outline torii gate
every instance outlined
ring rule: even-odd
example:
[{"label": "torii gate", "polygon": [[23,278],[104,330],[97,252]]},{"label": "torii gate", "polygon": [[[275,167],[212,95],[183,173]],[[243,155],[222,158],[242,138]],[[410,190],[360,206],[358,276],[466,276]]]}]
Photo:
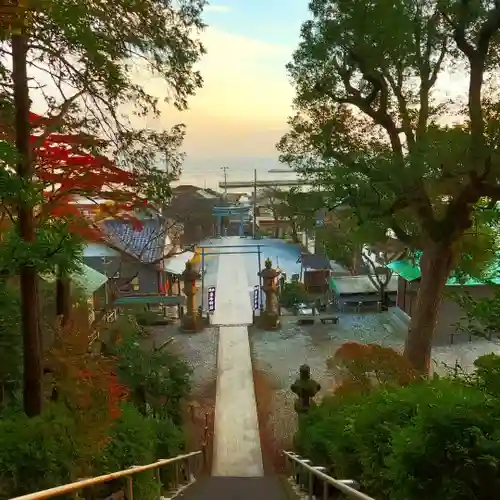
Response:
[{"label": "torii gate", "polygon": [[212,212],[212,213],[218,220],[217,226],[218,236],[222,236],[222,217],[235,216],[239,217],[240,221],[239,232],[239,236],[244,236],[244,222],[250,221],[250,216],[251,206],[239,205],[231,205],[229,206],[214,206]]}]

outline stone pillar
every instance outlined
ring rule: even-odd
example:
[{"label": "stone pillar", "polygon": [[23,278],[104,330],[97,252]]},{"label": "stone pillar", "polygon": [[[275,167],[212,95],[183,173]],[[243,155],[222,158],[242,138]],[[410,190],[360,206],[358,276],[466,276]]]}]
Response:
[{"label": "stone pillar", "polygon": [[198,290],[196,286],[196,281],[201,278],[199,272],[195,271],[191,262],[187,262],[185,270],[182,276],[184,284],[183,291],[186,297],[186,312],[183,316],[181,322],[181,330],[187,332],[195,332],[203,329],[203,321],[198,312],[196,306],[196,294]]},{"label": "stone pillar", "polygon": [[296,412],[300,415],[307,413],[310,408],[314,403],[313,398],[318,393],[321,388],[320,384],[311,378],[310,373],[310,367],[304,363],[299,370],[299,376],[291,387],[291,391],[298,396],[294,406]]},{"label": "stone pillar", "polygon": [[277,278],[280,273],[276,270],[272,268],[272,263],[270,259],[265,260],[265,268],[261,271],[259,275],[262,279],[263,284],[262,289],[265,294],[265,309],[261,313],[259,320],[259,326],[264,329],[274,329],[279,328],[280,325],[278,309],[277,290]]}]

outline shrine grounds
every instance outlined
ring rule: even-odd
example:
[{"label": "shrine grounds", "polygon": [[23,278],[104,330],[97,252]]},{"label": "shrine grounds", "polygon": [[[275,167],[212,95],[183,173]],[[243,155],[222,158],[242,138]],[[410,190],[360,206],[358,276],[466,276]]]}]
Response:
[{"label": "shrine grounds", "polygon": [[[263,331],[256,328],[250,328],[250,341],[256,388],[256,396],[259,412],[261,431],[273,445],[267,445],[275,450],[291,448],[293,438],[297,425],[297,418],[294,408],[295,397],[289,388],[299,374],[299,366],[305,363],[311,367],[311,377],[321,385],[321,389],[315,399],[320,399],[335,388],[335,374],[327,368],[327,361],[344,342],[377,343],[401,352],[404,346],[405,332],[397,329],[388,313],[361,314],[339,314],[339,325],[325,325],[319,324],[299,326],[295,316],[282,316],[282,329],[274,331]],[[433,350],[434,370],[440,374],[452,370],[458,365],[461,369],[470,370],[475,359],[484,354],[492,352],[500,353],[500,343],[483,340],[477,340],[472,342],[445,346],[436,346]],[[279,456],[274,458],[279,462]]]}]

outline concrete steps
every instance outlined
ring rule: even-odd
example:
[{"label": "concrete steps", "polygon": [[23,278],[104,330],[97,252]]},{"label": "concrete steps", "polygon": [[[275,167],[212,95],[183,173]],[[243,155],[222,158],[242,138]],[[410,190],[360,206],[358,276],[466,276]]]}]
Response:
[{"label": "concrete steps", "polygon": [[245,478],[235,477],[212,477],[201,479],[188,488],[175,498],[186,500],[290,500],[278,476],[270,476],[268,477]]}]

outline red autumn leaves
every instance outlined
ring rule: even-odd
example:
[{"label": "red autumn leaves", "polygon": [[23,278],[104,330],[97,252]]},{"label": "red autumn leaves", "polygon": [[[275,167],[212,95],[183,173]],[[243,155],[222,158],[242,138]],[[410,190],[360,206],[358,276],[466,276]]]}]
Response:
[{"label": "red autumn leaves", "polygon": [[[138,195],[139,182],[134,173],[119,167],[106,156],[91,151],[102,145],[94,138],[84,134],[71,134],[49,133],[44,136],[42,128],[40,134],[35,133],[31,137],[35,177],[43,185],[44,204],[40,207],[39,215],[68,219],[72,230],[91,240],[101,239],[102,235],[94,223],[84,217],[78,206],[72,202],[75,196],[83,196],[89,198],[89,203],[98,198],[111,202],[112,205],[100,205],[101,209],[116,217],[129,220],[134,226],[139,226],[137,219],[130,214],[139,205],[143,206],[148,203]],[[47,126],[47,120],[31,112],[30,117],[34,131],[42,124]]]}]

